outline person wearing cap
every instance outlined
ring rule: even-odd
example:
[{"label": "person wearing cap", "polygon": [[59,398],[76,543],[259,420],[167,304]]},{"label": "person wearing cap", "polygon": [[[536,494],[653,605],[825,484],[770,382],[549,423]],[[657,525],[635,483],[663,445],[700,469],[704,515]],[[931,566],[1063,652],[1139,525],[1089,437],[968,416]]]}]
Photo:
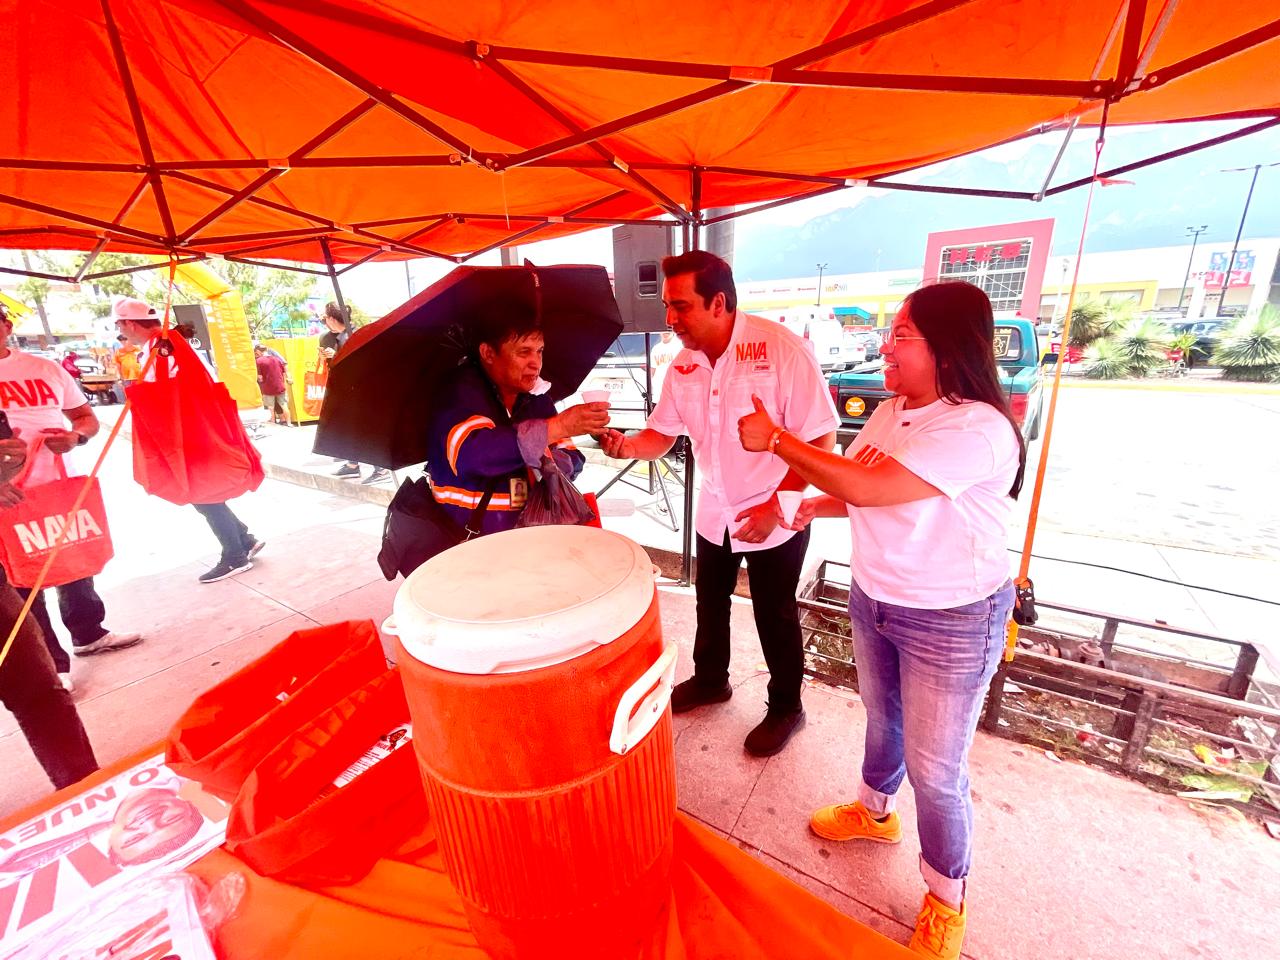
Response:
[{"label": "person wearing cap", "polygon": [[778,490],[804,490],[805,482],[780,459],[746,453],[737,441],[737,419],[753,410],[752,396],[758,396],[777,419],[798,436],[827,450],[833,447],[838,419],[823,375],[809,344],[777,323],[739,312],[732,271],[727,263],[706,251],[692,251],[662,260],[666,322],[684,346],[667,371],[659,400],[644,430],[630,437],[609,429],[600,440],[606,454],[615,458],[652,460],[666,454],[680,434],[689,435],[701,479],[697,518],[697,623],[694,652],[695,676],[675,686],[671,702],[674,713],[728,700],[734,692],[729,683],[731,598],[743,560],[747,565],[754,616],[770,676],[766,717],[746,736],[745,749],[755,757],[779,753],[804,720],[801,693],[804,659],[796,592],[809,536],[780,526],[776,510]]},{"label": "person wearing cap", "polygon": [[[36,757],[55,788],[60,789],[72,785],[98,769],[94,753],[69,691],[60,680],[49,645],[37,618],[27,616],[21,622],[8,653],[0,664],[0,702],[12,713]],[[15,439],[0,439],[0,507],[13,506],[22,501],[23,493],[10,482],[23,467],[28,452],[26,442]],[[23,600],[8,583],[0,583],[0,647],[7,639],[21,615]]]},{"label": "person wearing cap", "polygon": [[[253,560],[264,547],[266,543],[254,537],[225,502],[208,504],[192,504],[205,519],[221,546],[221,555],[217,564],[198,578],[201,583],[213,583],[251,569]],[[143,350],[143,379],[154,379],[156,371],[146,369],[150,356],[159,343],[161,331],[161,319],[156,310],[144,302],[133,298],[119,298],[112,303],[112,313],[117,329],[131,343]],[[177,371],[177,363],[170,363],[169,374],[171,378]]]},{"label": "person wearing cap", "polygon": [[[8,344],[14,328],[7,315],[0,312],[0,404],[15,435],[31,446],[39,439],[39,448],[32,448],[33,463],[24,483],[30,487],[60,479],[56,460],[86,442],[99,431],[99,422],[76,380],[59,363],[18,350]],[[107,613],[91,576],[52,588],[56,590],[61,618],[71,636],[73,652],[78,658],[133,646],[143,638],[140,633],[111,631],[102,624]],[[42,591],[33,602],[32,614],[39,624],[63,685],[71,689],[71,660],[55,635]],[[24,587],[17,590],[24,598],[29,592]]]}]

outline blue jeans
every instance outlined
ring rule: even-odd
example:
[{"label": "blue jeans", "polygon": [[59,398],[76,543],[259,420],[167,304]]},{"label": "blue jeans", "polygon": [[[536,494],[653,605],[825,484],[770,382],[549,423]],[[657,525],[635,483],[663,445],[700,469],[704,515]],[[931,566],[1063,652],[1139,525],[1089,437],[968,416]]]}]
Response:
[{"label": "blue jeans", "polygon": [[867,709],[867,728],[859,800],[877,816],[889,811],[905,774],[910,779],[916,799],[922,873],[933,895],[956,905],[964,900],[964,881],[970,870],[973,816],[968,777],[968,755],[988,684],[998,666],[1014,597],[1013,586],[1008,581],[991,596],[971,604],[948,609],[920,610],[872,600],[853,583],[850,592],[850,614],[861,698]]}]

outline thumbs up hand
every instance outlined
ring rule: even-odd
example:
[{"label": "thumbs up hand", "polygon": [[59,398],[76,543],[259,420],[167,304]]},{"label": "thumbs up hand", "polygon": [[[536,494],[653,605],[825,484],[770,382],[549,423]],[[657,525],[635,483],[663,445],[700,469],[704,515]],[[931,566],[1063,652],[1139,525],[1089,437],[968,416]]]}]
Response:
[{"label": "thumbs up hand", "polygon": [[745,450],[755,452],[765,451],[776,426],[759,397],[753,394],[752,399],[754,412],[739,419],[738,426],[740,441]]}]

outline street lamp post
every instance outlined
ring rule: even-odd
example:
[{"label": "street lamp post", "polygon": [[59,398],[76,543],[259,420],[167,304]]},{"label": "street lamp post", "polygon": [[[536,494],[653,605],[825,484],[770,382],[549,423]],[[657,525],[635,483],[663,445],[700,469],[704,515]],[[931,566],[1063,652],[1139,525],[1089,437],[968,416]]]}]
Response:
[{"label": "street lamp post", "polygon": [[1183,310],[1183,304],[1190,273],[1195,250],[1199,235],[1207,230],[1207,225],[1202,225],[1198,228],[1187,226],[1187,235],[1193,236],[1193,241],[1188,260],[1187,269],[1185,274],[1179,301],[1179,310]]},{"label": "street lamp post", "polygon": [[1065,306],[1064,295],[1068,293],[1066,286],[1066,280],[1070,264],[1070,260],[1064,257],[1062,261],[1062,273],[1060,281],[1059,290],[1056,297],[1053,315],[1050,322],[1051,327],[1056,327],[1059,316],[1059,309]]},{"label": "street lamp post", "polygon": [[816,264],[818,272],[817,293],[817,300],[815,305],[820,307],[821,303],[822,285],[822,278],[824,271],[828,268],[828,263],[820,263]]},{"label": "street lamp post", "polygon": [[1230,281],[1231,273],[1237,253],[1254,190],[1260,171],[1265,166],[1270,167],[1279,166],[1280,162],[1268,164],[1256,164],[1251,168],[1247,167],[1239,168],[1227,168],[1220,172],[1242,172],[1252,169],[1253,173],[1239,225],[1237,235],[1225,269],[1217,314],[1222,317]]}]

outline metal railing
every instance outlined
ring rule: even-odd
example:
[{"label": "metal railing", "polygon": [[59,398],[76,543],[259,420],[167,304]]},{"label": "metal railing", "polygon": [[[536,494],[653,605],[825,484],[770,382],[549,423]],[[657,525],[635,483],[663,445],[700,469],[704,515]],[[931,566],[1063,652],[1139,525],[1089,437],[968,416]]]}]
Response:
[{"label": "metal railing", "polygon": [[[1213,634],[1057,603],[1037,602],[1042,614],[1053,611],[1096,626],[1096,632],[1080,633],[1078,623],[1059,629],[1045,621],[1019,632],[1028,643],[1051,644],[1067,657],[1021,648],[1012,662],[1002,663],[989,687],[981,726],[991,733],[1040,746],[1058,755],[1078,758],[1183,796],[1227,804],[1267,819],[1280,820],[1280,693],[1273,684],[1254,678],[1259,656],[1254,645]],[[857,690],[857,673],[847,613],[848,565],[825,560],[799,597],[808,675],[825,682]],[[1196,641],[1210,656],[1185,655],[1157,641],[1164,635]],[[1087,643],[1100,653],[1100,664],[1071,660]],[[1121,634],[1129,627],[1146,635],[1146,643],[1132,642]]]}]

